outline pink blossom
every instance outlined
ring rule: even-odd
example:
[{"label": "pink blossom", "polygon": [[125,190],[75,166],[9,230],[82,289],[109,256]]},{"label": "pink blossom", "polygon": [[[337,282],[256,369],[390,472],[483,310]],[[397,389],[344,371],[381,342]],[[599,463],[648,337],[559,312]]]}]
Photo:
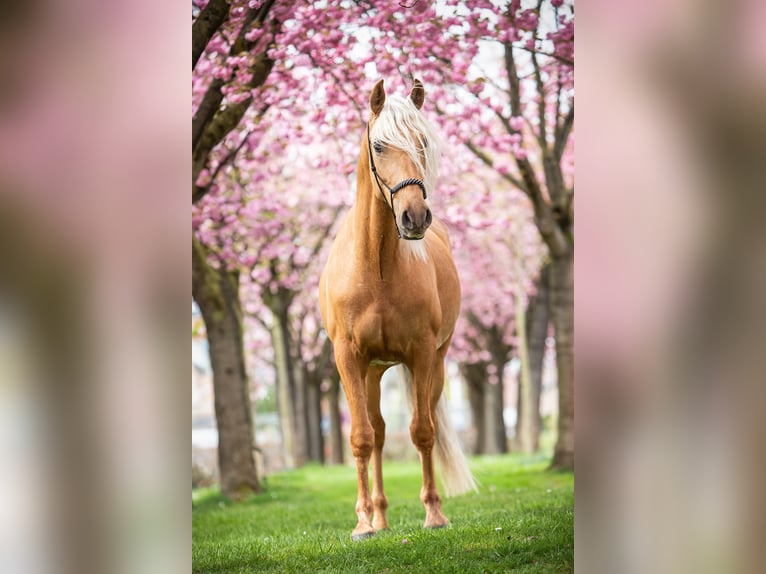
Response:
[{"label": "pink blossom", "polygon": [[[559,59],[537,56],[546,79],[546,120],[555,125],[558,99],[554,95],[561,84],[564,110],[573,104],[573,75],[574,21],[572,8],[559,0],[550,0],[559,17],[539,30],[537,14],[513,0],[507,13],[490,0],[462,4],[451,2],[438,14],[429,2],[420,1],[405,16],[395,3],[377,3],[373,11],[361,4],[329,0],[324,3],[274,3],[268,25],[248,29],[244,38],[253,46],[228,58],[247,9],[262,6],[260,0],[232,0],[232,19],[210,41],[192,76],[192,108],[194,114],[214,79],[223,80],[224,105],[254,100],[238,127],[215,148],[196,183],[210,187],[207,196],[192,208],[192,223],[198,238],[210,248],[212,264],[242,271],[243,310],[251,317],[271,318],[262,298],[264,292],[287,290],[294,294],[290,321],[305,321],[299,356],[309,363],[319,355],[321,330],[316,293],[319,272],[340,217],[354,200],[353,179],[368,108],[366,104],[372,81],[385,76],[387,90],[405,94],[412,82],[407,73],[426,82],[427,97],[423,112],[436,125],[445,142],[441,179],[430,197],[434,214],[449,226],[455,259],[463,281],[463,309],[450,356],[459,361],[488,361],[487,347],[488,329],[498,327],[505,342],[515,342],[514,301],[526,299],[544,252],[527,197],[508,182],[508,176],[519,178],[514,158],[528,159],[535,176],[544,184],[537,139],[529,131],[539,113],[528,51],[513,49],[520,73],[521,109],[510,109],[503,57],[503,42],[534,49],[536,34],[550,44]],[[264,362],[271,357],[269,338],[258,321],[248,320],[249,354]],[[250,86],[256,55],[266,50],[275,63],[263,86]],[[572,182],[574,135],[570,134],[561,163],[563,178]],[[493,58],[477,60],[478,39],[492,38]],[[466,147],[467,141],[479,147],[493,167],[489,167]],[[241,143],[240,151],[227,168],[215,169]],[[474,324],[467,319],[469,313],[479,318]],[[375,38],[374,51],[367,38]],[[510,133],[499,116],[508,122]]]},{"label": "pink blossom", "polygon": [[512,130],[517,131],[521,131],[524,126],[524,119],[520,116],[513,116],[509,119],[509,123]]}]

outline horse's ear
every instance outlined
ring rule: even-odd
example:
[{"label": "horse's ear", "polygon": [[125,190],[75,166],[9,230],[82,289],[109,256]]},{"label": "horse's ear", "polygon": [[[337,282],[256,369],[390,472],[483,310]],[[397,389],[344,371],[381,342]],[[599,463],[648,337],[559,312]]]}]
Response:
[{"label": "horse's ear", "polygon": [[424,102],[425,96],[425,91],[424,87],[422,83],[419,79],[415,79],[414,84],[412,88],[409,96],[412,101],[417,109],[421,109]]},{"label": "horse's ear", "polygon": [[374,115],[378,115],[382,109],[383,109],[386,97],[384,86],[384,80],[380,79],[375,85],[370,96],[370,109]]}]

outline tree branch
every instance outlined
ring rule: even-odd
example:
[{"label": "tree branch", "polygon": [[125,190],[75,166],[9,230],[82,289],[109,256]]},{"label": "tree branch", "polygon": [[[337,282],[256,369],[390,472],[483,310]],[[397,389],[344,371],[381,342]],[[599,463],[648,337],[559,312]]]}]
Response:
[{"label": "tree branch", "polygon": [[229,2],[226,0],[210,0],[206,7],[202,10],[193,23],[192,28],[192,47],[193,71],[196,66],[198,60],[212,37],[229,16]]},{"label": "tree branch", "polygon": [[[204,109],[202,103],[193,120],[193,144],[192,185],[192,198],[193,204],[203,196],[196,184],[199,175],[209,161],[209,155],[213,148],[221,142],[225,136],[237,126],[253,100],[252,94],[242,102],[219,109],[222,98],[221,90],[223,84],[214,81],[203,99]],[[230,50],[230,55],[253,49],[254,43],[246,40],[245,36],[254,22],[263,24],[275,0],[268,0],[257,10],[249,10],[242,27]],[[268,57],[265,50],[256,55],[252,71],[252,77],[247,86],[253,89],[263,86],[275,62]],[[279,22],[274,21],[276,28]]]},{"label": "tree branch", "polygon": [[192,124],[192,151],[196,148],[204,129],[218,110],[223,97],[221,89],[224,85],[224,81],[216,77],[210,84],[193,117]]},{"label": "tree branch", "polygon": [[513,55],[513,44],[504,44],[504,52],[505,70],[508,77],[510,92],[511,115],[521,117],[521,95],[520,83],[516,67],[515,59]]},{"label": "tree branch", "polygon": [[193,172],[194,170],[193,183],[196,179],[207,162],[208,156],[211,150],[222,141],[225,136],[237,126],[252,102],[253,98],[251,94],[243,101],[236,104],[228,105],[218,112],[205,127],[204,131],[201,135],[196,148],[193,153]]},{"label": "tree branch", "polygon": [[[525,191],[532,202],[534,208],[536,225],[544,241],[553,255],[558,256],[563,255],[568,249],[567,240],[563,232],[556,222],[551,206],[544,198],[540,184],[528,159],[514,156],[524,185],[521,189]],[[511,89],[511,109],[512,115],[521,117],[521,98],[520,85],[512,45],[505,43],[505,67]],[[548,154],[545,145],[541,150],[544,158]]]},{"label": "tree branch", "polygon": [[[508,94],[509,90],[501,86],[493,79],[494,73],[488,73],[480,64],[476,63],[474,64],[482,75],[483,81],[490,85],[501,93]],[[478,99],[478,95],[474,97]]]},{"label": "tree branch", "polygon": [[[192,133],[192,150],[196,149],[200,138],[204,130],[219,109],[220,104],[223,98],[222,89],[225,83],[222,79],[215,78],[210,84],[193,118]],[[250,30],[254,22],[258,25],[263,25],[273,0],[261,6],[258,10],[249,9],[245,16],[243,24],[236,37],[232,42],[228,53],[228,57],[234,56],[244,51],[250,52],[254,46],[254,42],[247,41],[245,37]],[[259,62],[255,61],[257,67]]]},{"label": "tree branch", "polygon": [[252,95],[244,101],[226,108],[217,114],[207,127],[193,156],[193,171],[192,175],[193,191],[192,200],[195,204],[204,194],[196,184],[199,175],[207,164],[211,150],[231,131],[237,126],[252,102]]},{"label": "tree branch", "polygon": [[[543,151],[547,148],[546,104],[545,99],[545,91],[539,64],[537,58],[537,54],[533,52],[531,55],[534,71],[536,87],[539,99],[538,104],[539,129],[537,138],[540,147]],[[536,8],[538,27],[540,20],[540,8],[543,0],[539,0]],[[534,35],[536,40],[536,29]]]},{"label": "tree branch", "polygon": [[574,100],[573,100],[569,111],[562,124],[556,131],[555,142],[553,152],[557,160],[560,161],[566,146],[569,135],[573,126],[574,118]]},{"label": "tree branch", "polygon": [[[527,191],[523,182],[508,173],[504,173],[498,170],[495,166],[493,158],[486,152],[469,140],[462,142],[480,161],[492,169],[510,184],[520,189],[526,193]],[[502,115],[495,111],[496,114],[504,124],[509,133],[516,133],[511,130],[510,125],[506,119]],[[436,112],[442,116],[446,115],[441,107],[435,105]]]},{"label": "tree branch", "polygon": [[[217,178],[222,169],[231,163],[247,142],[248,138],[252,134],[252,130],[245,135],[235,149],[231,150],[219,163],[210,178],[210,182],[205,186],[195,186],[193,190],[193,204],[207,194]],[[259,116],[266,112],[265,111],[259,113]],[[268,104],[265,109],[268,109]]]},{"label": "tree branch", "polygon": [[526,193],[527,191],[524,183],[508,173],[504,173],[497,170],[494,164],[494,160],[484,151],[470,141],[465,141],[464,144],[476,157],[486,165],[491,168],[510,184]]},{"label": "tree branch", "polygon": [[514,46],[515,49],[519,49],[533,54],[536,54],[552,58],[558,61],[571,67],[574,67],[574,61],[556,54],[535,49],[531,49],[524,46]]},{"label": "tree branch", "polygon": [[538,119],[539,117],[538,128],[536,138],[541,149],[547,148],[547,136],[545,100],[545,92],[539,65],[536,57],[533,53],[532,60],[534,69],[535,83],[539,99],[538,102]]},{"label": "tree branch", "polygon": [[[228,133],[237,127],[253,100],[252,94],[245,100],[237,104],[230,105],[219,111],[206,127],[193,154],[193,171],[192,175],[193,191],[193,204],[203,196],[195,194],[197,178],[207,164],[210,153],[215,146],[219,144]],[[253,79],[250,84],[253,88],[262,85],[274,65],[274,61],[267,57],[265,53],[259,53],[253,71]]]}]

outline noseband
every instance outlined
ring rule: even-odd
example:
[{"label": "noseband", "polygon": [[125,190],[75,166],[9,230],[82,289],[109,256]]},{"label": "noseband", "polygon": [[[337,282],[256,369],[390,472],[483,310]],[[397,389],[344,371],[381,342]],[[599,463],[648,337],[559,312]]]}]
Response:
[{"label": "noseband", "polygon": [[[367,128],[368,150],[371,168],[379,190],[384,200],[389,205],[394,221],[398,237],[404,239],[411,239],[402,235],[399,229],[393,205],[394,196],[397,192],[406,187],[412,185],[417,185],[421,189],[423,196],[423,200],[427,199],[427,195],[425,186],[422,180],[415,178],[409,178],[402,181],[397,184],[392,188],[379,176],[374,161],[371,141],[370,138],[370,129],[368,123]],[[386,200],[385,193],[382,186],[384,186],[388,189],[390,197],[390,201]]]}]

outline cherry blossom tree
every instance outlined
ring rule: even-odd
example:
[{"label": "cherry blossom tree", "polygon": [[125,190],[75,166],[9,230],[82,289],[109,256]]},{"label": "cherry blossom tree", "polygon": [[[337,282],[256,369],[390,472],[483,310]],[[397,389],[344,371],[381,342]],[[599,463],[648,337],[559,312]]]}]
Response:
[{"label": "cherry blossom tree", "polygon": [[[376,3],[374,9],[362,3],[351,9],[359,18],[346,29],[362,32],[371,48],[368,57],[359,60],[372,75],[401,78],[402,83],[410,82],[415,74],[423,80],[431,92],[427,102],[442,116],[440,123],[451,145],[464,147],[503,178],[508,185],[524,193],[533,211],[535,226],[547,249],[551,267],[547,274],[550,316],[554,328],[559,386],[559,421],[558,438],[552,466],[573,468],[573,267],[574,215],[573,201],[574,47],[574,4],[560,0],[494,2],[483,0],[466,3],[455,0],[432,4],[417,1],[408,10],[396,5]],[[442,190],[449,199],[463,191],[442,177]]]},{"label": "cherry blossom tree", "polygon": [[507,451],[506,431],[503,416],[503,386],[506,367],[511,358],[521,353],[525,338],[518,333],[519,326],[523,324],[528,295],[532,291],[533,280],[544,254],[542,245],[534,229],[531,210],[523,195],[517,190],[509,189],[498,175],[487,171],[485,166],[475,166],[459,179],[464,187],[473,190],[470,195],[463,194],[463,203],[453,202],[446,212],[448,222],[455,232],[455,257],[463,282],[463,296],[461,318],[457,327],[450,358],[459,362],[461,372],[467,384],[477,436],[474,452],[492,454]]},{"label": "cherry blossom tree", "polygon": [[559,427],[552,467],[574,468],[574,347],[573,330],[574,196],[572,159],[574,106],[573,67],[573,36],[574,8],[559,0],[548,3],[539,1],[529,8],[522,8],[520,2],[511,2],[494,29],[502,46],[504,76],[496,81],[480,81],[482,77],[477,77],[474,92],[483,110],[492,112],[504,130],[503,138],[469,138],[465,144],[473,153],[528,196],[534,210],[536,227],[548,250],[550,264],[548,289],[550,314],[555,333],[559,396]]},{"label": "cherry blossom tree", "polygon": [[[436,27],[421,22],[427,42],[407,52],[410,62],[441,61],[443,66],[433,70],[433,81],[442,80],[442,96],[437,101],[437,109],[444,117],[443,126],[454,144],[464,146],[514,188],[525,193],[533,209],[535,226],[548,251],[550,268],[547,274],[550,318],[554,328],[559,389],[559,429],[552,467],[574,468],[573,271],[574,237],[573,133],[574,113],[573,42],[574,9],[572,4],[559,0],[524,3],[514,0],[507,3],[476,2],[466,6],[458,2],[448,2],[429,16]],[[450,46],[450,53],[444,53],[444,46]]]},{"label": "cherry blossom tree", "polygon": [[[309,367],[316,367],[306,349],[308,338],[319,338],[318,308],[312,287],[316,282],[321,268],[321,251],[329,245],[329,233],[349,195],[350,184],[346,174],[331,169],[326,154],[332,142],[312,129],[307,136],[293,138],[290,145],[269,136],[262,138],[252,157],[243,157],[233,166],[227,168],[216,192],[202,199],[198,204],[197,233],[213,255],[242,272],[242,295],[246,301],[258,301],[260,305],[245,305],[245,310],[253,309],[253,316],[270,333],[276,374],[278,403],[287,466],[291,468],[322,456],[320,445],[309,440],[317,434],[309,431],[309,423],[318,428],[319,383]],[[318,352],[326,365],[329,344]],[[282,112],[280,119],[287,122],[288,114]],[[307,291],[311,293],[310,304],[306,303]],[[322,181],[322,189],[315,186],[317,181]],[[297,299],[302,304],[293,310]]]},{"label": "cherry blossom tree", "polygon": [[[424,80],[430,93],[424,112],[440,124],[451,154],[434,201],[443,207],[457,247],[479,253],[483,235],[494,234],[498,260],[518,256],[506,239],[529,234],[508,230],[511,212],[485,209],[496,197],[523,195],[552,261],[560,261],[551,309],[559,309],[555,341],[564,345],[559,368],[560,385],[572,384],[567,377],[567,338],[566,275],[573,235],[571,146],[573,110],[571,27],[574,9],[554,0],[522,7],[519,2],[497,5],[487,1],[429,3],[417,2],[408,9],[395,4],[339,1],[292,3],[275,1],[203,0],[193,4],[193,291],[205,318],[212,353],[225,350],[231,361],[213,360],[217,393],[243,404],[247,380],[242,368],[242,296],[271,332],[275,362],[294,365],[281,368],[283,403],[305,400],[308,372],[297,373],[296,364],[312,365],[305,349],[323,349],[313,331],[311,306],[301,300],[319,273],[312,263],[321,257],[327,234],[341,207],[353,200],[352,176],[365,115],[366,88],[378,77],[386,77],[392,90],[406,87],[416,74]],[[479,282],[469,279],[465,306],[484,330],[496,325],[504,345],[513,339],[517,302],[526,305],[534,269],[514,270],[516,290],[500,294],[491,284],[484,296],[469,292]],[[472,187],[457,176],[464,170],[494,174],[492,188],[478,204]],[[238,419],[240,454],[252,446],[252,423],[241,404],[238,416],[219,416],[219,426]],[[292,423],[283,422],[283,432],[302,433],[295,411]],[[503,297],[502,309],[482,308],[482,301]],[[477,277],[467,258],[462,276]],[[252,484],[246,480],[233,479],[231,485]],[[285,389],[299,389],[291,401]],[[220,350],[214,339],[229,341]],[[486,317],[498,313],[495,323]]]},{"label": "cherry blossom tree", "polygon": [[[241,271],[262,261],[249,244],[247,204],[253,206],[252,213],[270,212],[255,206],[242,190],[260,187],[276,174],[276,166],[261,167],[260,160],[285,151],[284,141],[300,139],[302,125],[289,122],[291,112],[318,108],[307,85],[317,85],[312,60],[322,60],[327,70],[336,65],[333,59],[343,53],[339,49],[317,51],[319,36],[315,34],[321,16],[323,26],[345,15],[341,6],[333,4],[332,10],[318,2],[302,4],[275,1],[203,0],[193,3],[192,169],[193,237],[193,292],[206,322],[214,374],[222,492],[236,498],[258,489],[252,453],[252,419],[246,390],[248,385],[243,355],[240,292]],[[262,291],[270,300],[278,318],[285,301],[285,287]],[[346,107],[337,109],[331,119],[318,112],[312,120],[343,126]],[[278,259],[269,256],[269,246],[265,246],[265,265],[257,266],[260,271],[273,269],[278,276],[282,270]],[[281,221],[280,212],[273,211],[272,223]],[[340,44],[350,50],[354,41],[348,40]],[[282,369],[285,379],[291,371]]]},{"label": "cherry blossom tree", "polygon": [[[240,80],[254,88],[264,85],[274,62],[268,56],[264,38],[278,26],[278,15],[272,12],[273,2],[250,8],[247,3],[212,0],[193,4],[192,41],[193,60],[192,181],[192,201],[195,205],[209,192],[214,176],[200,182],[201,173],[211,167],[211,158],[224,139],[237,128],[251,105],[253,99],[236,101],[224,99],[231,94],[226,75],[242,69],[237,63],[243,58],[252,64],[252,74]],[[218,455],[222,493],[239,500],[260,489],[253,454],[253,425],[243,344],[242,312],[239,295],[240,272],[220,256],[211,256],[204,241],[193,230],[192,239],[192,293],[199,306],[206,325],[213,371],[216,418],[219,438]],[[260,38],[253,38],[250,31],[267,30]],[[229,152],[228,158],[219,159],[218,166],[234,158]],[[262,115],[266,108],[262,105],[256,113]]]}]

